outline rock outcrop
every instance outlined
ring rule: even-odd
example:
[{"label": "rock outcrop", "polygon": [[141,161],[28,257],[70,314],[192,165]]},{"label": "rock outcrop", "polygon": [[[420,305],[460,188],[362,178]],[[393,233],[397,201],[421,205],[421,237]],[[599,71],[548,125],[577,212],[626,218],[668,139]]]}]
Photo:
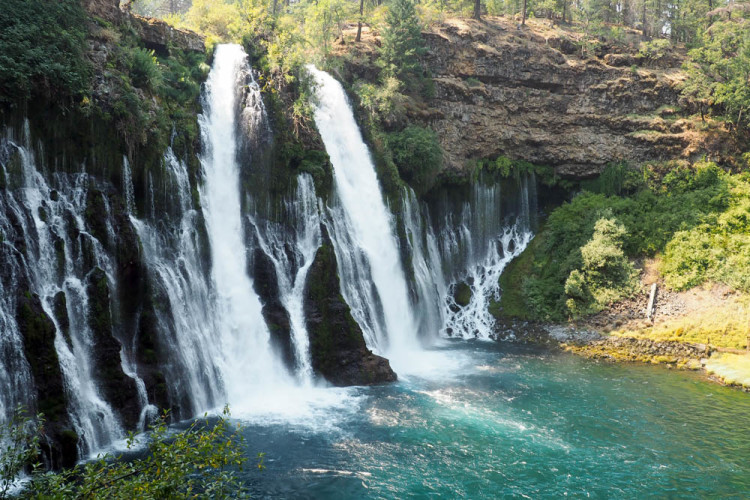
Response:
[{"label": "rock outcrop", "polygon": [[397,378],[387,359],[372,353],[367,347],[361,329],[352,316],[349,307],[341,295],[336,260],[332,244],[326,229],[322,227],[323,243],[317,252],[307,277],[304,296],[304,309],[310,340],[310,350],[313,369],[335,386],[366,385],[395,381]]},{"label": "rock outcrop", "polygon": [[[505,156],[555,168],[559,175],[570,178],[587,178],[599,174],[607,163],[624,160],[632,164],[676,158],[696,158],[706,154],[719,157],[732,147],[720,124],[703,124],[690,117],[682,116],[686,104],[680,98],[679,85],[685,76],[681,69],[682,55],[676,51],[654,60],[639,54],[636,46],[608,46],[582,54],[581,34],[547,26],[534,20],[526,29],[518,29],[515,23],[503,18],[487,18],[484,22],[454,18],[430,27],[423,35],[428,50],[423,62],[435,82],[435,98],[406,104],[407,121],[419,123],[436,131],[445,155],[444,168],[464,172],[474,166],[477,159]],[[375,81],[378,71],[375,63],[379,36],[368,33],[362,44],[351,44],[341,49],[355,53],[344,61],[347,78]]]},{"label": "rock outcrop", "polygon": [[47,439],[42,441],[43,453],[53,469],[73,466],[77,459],[77,449],[78,437],[72,427],[67,411],[68,401],[57,352],[54,345],[56,334],[55,324],[45,312],[38,296],[29,292],[18,294],[16,318],[22,338],[26,357],[29,363],[36,391],[37,411],[44,414],[47,423],[46,435]]},{"label": "rock outcrop", "polygon": [[134,14],[130,14],[131,23],[148,49],[152,50],[161,55],[167,56],[170,52],[170,47],[176,47],[184,51],[205,52],[205,46],[203,38],[196,33],[188,30],[183,30],[174,28],[162,20],[142,17]]},{"label": "rock outcrop", "polygon": [[130,23],[147,48],[165,56],[169,55],[170,48],[173,47],[187,51],[205,52],[205,46],[203,37],[191,31],[174,28],[162,20],[142,17],[129,12],[129,4],[121,9],[120,0],[82,0],[84,8],[93,16],[103,19],[109,22],[118,24],[126,21]]},{"label": "rock outcrop", "polygon": [[291,320],[288,312],[282,303],[277,274],[273,261],[260,248],[256,248],[253,254],[251,274],[254,278],[254,288],[262,303],[262,313],[270,332],[272,345],[279,352],[287,367],[294,368],[295,358],[291,335]]}]

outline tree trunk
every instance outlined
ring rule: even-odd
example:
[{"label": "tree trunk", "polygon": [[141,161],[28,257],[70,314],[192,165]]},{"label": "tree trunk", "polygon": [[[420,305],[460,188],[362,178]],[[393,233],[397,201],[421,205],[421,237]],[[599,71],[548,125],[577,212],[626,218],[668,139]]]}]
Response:
[{"label": "tree trunk", "polygon": [[481,0],[475,0],[474,2],[474,6],[473,19],[480,21],[481,19]]},{"label": "tree trunk", "polygon": [[525,26],[526,17],[527,9],[527,0],[524,0],[523,3],[522,22],[521,24]]},{"label": "tree trunk", "polygon": [[358,25],[356,39],[355,37],[355,42],[359,42],[361,41],[362,19],[363,14],[364,0],[360,0],[359,13]]}]

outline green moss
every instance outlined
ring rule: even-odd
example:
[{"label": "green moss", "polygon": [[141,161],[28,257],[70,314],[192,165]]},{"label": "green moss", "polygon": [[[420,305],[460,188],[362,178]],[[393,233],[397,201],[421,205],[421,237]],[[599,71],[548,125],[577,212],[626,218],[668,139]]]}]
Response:
[{"label": "green moss", "polygon": [[468,306],[470,302],[472,297],[472,289],[466,282],[462,282],[455,285],[453,292],[453,296],[455,301],[459,306],[463,307]]}]

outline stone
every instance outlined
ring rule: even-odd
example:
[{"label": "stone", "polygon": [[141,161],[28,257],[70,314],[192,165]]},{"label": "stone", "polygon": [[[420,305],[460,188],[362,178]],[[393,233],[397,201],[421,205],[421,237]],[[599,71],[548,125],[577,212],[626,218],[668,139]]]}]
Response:
[{"label": "stone", "polygon": [[18,295],[16,305],[16,319],[23,341],[25,354],[33,377],[36,391],[36,410],[44,415],[46,422],[45,426],[47,439],[41,441],[42,452],[50,466],[54,469],[74,466],[77,459],[77,439],[71,439],[72,427],[67,410],[68,400],[58,356],[55,346],[56,329],[54,323],[44,311],[40,298],[35,294],[25,292]]},{"label": "stone", "polygon": [[304,309],[310,341],[310,350],[313,370],[335,386],[366,385],[396,381],[397,377],[391,368],[388,360],[373,353],[366,345],[361,329],[352,316],[350,309],[341,295],[337,265],[332,243],[325,227],[321,226],[323,237],[323,243],[317,251],[306,280],[304,296]]},{"label": "stone", "polygon": [[276,269],[272,260],[261,248],[256,248],[253,254],[251,275],[254,279],[254,288],[261,300],[262,306],[262,313],[270,332],[272,343],[276,351],[280,353],[285,365],[292,370],[295,365],[295,357],[291,334],[291,320],[288,312],[281,302]]},{"label": "stone", "polygon": [[122,343],[114,336],[112,318],[110,308],[111,296],[107,277],[103,270],[97,267],[90,274],[87,280],[87,293],[89,301],[89,324],[92,334],[92,354],[100,388],[104,397],[119,414],[126,428],[133,429],[137,426],[141,411],[136,383],[134,379],[125,374],[122,368],[121,357]]},{"label": "stone", "polygon": [[135,29],[139,36],[143,41],[147,49],[153,50],[158,54],[165,56],[170,55],[170,47],[175,47],[185,51],[201,52],[205,52],[205,45],[203,37],[192,31],[173,28],[165,22],[158,19],[142,17],[131,13],[131,21]]}]

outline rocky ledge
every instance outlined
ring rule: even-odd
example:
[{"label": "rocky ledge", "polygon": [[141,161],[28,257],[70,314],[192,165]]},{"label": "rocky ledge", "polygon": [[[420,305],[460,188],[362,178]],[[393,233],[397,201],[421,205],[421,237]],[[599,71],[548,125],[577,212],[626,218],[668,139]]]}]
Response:
[{"label": "rocky ledge", "polygon": [[98,17],[112,23],[119,24],[125,22],[129,22],[147,48],[165,56],[169,55],[170,48],[176,48],[187,51],[205,52],[205,46],[203,37],[191,31],[173,28],[165,22],[161,20],[142,17],[129,12],[129,3],[121,10],[120,0],[82,0],[84,8],[93,16]]},{"label": "rocky ledge", "polygon": [[[465,19],[450,19],[431,26],[423,32],[428,51],[423,61],[435,83],[435,98],[407,105],[408,120],[434,129],[438,134],[445,157],[444,168],[461,171],[472,168],[477,159],[505,156],[554,167],[559,175],[569,178],[587,178],[599,174],[608,162],[624,160],[636,165],[650,161],[707,156],[716,160],[729,155],[736,149],[722,124],[695,119],[691,105],[680,97],[679,87],[685,76],[681,68],[685,53],[675,50],[656,58],[639,55],[640,34],[630,32],[627,44],[601,44],[597,50],[585,50],[581,34],[560,26],[550,26],[547,21],[530,20],[528,28],[518,29],[516,22],[506,18],[488,17],[481,22]],[[344,49],[352,54],[343,62],[347,78],[376,81],[378,72],[375,64],[381,39],[377,33],[367,32],[361,44],[350,44]]]}]

